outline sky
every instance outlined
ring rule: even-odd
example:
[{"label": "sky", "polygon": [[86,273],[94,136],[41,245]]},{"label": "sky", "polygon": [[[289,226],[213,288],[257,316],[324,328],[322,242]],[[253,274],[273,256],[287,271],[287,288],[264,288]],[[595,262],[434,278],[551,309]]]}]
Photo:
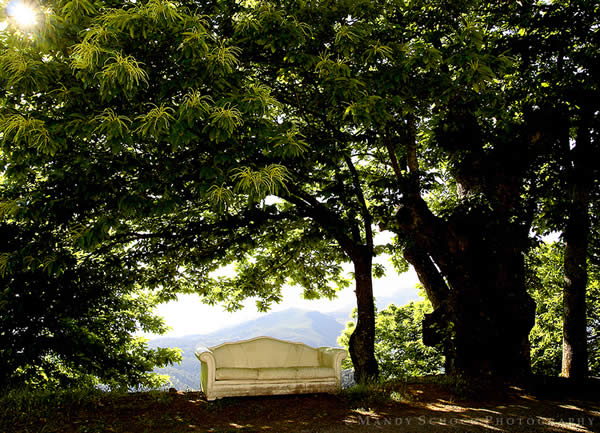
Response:
[{"label": "sky", "polygon": [[[267,313],[258,313],[254,299],[249,299],[242,310],[233,313],[225,312],[222,306],[210,306],[202,303],[198,295],[179,295],[178,300],[157,306],[157,314],[164,317],[167,325],[171,328],[169,332],[161,336],[150,334],[145,334],[145,338],[172,337],[178,337],[187,335],[211,333],[225,327],[231,326],[246,321],[255,319]],[[419,299],[416,287],[418,279],[414,270],[398,275],[393,269],[388,256],[383,255],[376,258],[374,262],[383,264],[387,270],[386,275],[379,279],[374,279],[374,296],[379,299],[386,298],[394,298],[394,301],[400,304]],[[337,298],[331,301],[327,299],[317,300],[306,300],[302,298],[302,288],[287,286],[282,289],[282,303],[272,305],[270,312],[282,311],[291,308],[320,311],[325,313],[342,310],[351,311],[356,305],[354,290],[354,284],[339,292]],[[346,271],[352,271],[352,264],[347,264]]]},{"label": "sky", "polygon": [[[198,295],[179,295],[178,300],[160,305],[157,309],[157,314],[164,317],[171,330],[162,336],[150,334],[143,334],[146,338],[171,337],[177,337],[196,334],[206,334],[256,318],[269,313],[261,313],[257,311],[254,299],[249,299],[242,310],[232,313],[225,312],[222,306],[210,306],[202,303]],[[401,274],[396,273],[389,262],[389,256],[381,255],[374,262],[383,264],[387,270],[385,277],[374,280],[374,295],[376,299],[391,298],[399,305],[419,299],[416,287],[418,280],[416,273],[412,268],[408,272]],[[272,306],[270,312],[282,311],[291,308],[298,308],[308,310],[314,310],[326,313],[336,311],[351,311],[356,305],[353,283],[351,286],[338,293],[337,298],[331,301],[327,299],[319,300],[306,300],[302,298],[302,288],[286,286],[282,291],[282,302]],[[391,234],[383,232],[377,234],[376,243],[381,244],[389,241]],[[547,242],[553,242],[559,239],[560,233],[552,233],[542,239]],[[345,269],[352,272],[352,267],[349,263]]]}]

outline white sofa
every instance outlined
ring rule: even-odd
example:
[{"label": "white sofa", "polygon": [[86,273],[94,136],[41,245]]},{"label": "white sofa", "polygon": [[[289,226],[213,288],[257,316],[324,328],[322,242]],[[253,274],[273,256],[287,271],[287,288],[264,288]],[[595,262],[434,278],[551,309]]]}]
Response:
[{"label": "white sofa", "polygon": [[202,362],[201,375],[201,386],[208,400],[225,397],[279,394],[315,393],[327,392],[334,393],[341,389],[341,362],[346,356],[346,350],[326,347],[314,348],[301,343],[284,341],[269,337],[257,337],[249,340],[225,343],[211,348],[196,348],[196,357]]}]

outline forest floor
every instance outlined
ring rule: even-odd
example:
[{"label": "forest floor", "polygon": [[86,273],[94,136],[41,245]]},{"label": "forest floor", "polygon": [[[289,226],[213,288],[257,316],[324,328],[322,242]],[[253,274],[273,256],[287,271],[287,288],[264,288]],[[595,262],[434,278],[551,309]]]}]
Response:
[{"label": "forest floor", "polygon": [[348,389],[337,395],[306,395],[229,398],[208,403],[200,392],[152,392],[121,394],[104,393],[95,397],[65,404],[55,401],[46,401],[43,407],[20,405],[23,412],[10,414],[4,407],[0,421],[0,432],[126,432],[130,433],[153,432],[177,433],[182,432],[240,433],[261,432],[285,433],[390,432],[600,432],[600,381],[591,381],[584,387],[575,387],[559,380],[545,380],[533,386],[472,386],[468,381],[450,386],[441,379],[388,383],[377,387]]}]

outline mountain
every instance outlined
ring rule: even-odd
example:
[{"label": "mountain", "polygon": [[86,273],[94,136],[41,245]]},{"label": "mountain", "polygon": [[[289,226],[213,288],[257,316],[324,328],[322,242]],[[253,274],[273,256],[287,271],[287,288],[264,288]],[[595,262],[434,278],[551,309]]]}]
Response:
[{"label": "mountain", "polygon": [[331,314],[326,314],[315,311],[308,311],[297,309],[289,309],[279,312],[271,313],[257,319],[249,321],[208,334],[177,337],[158,338],[149,341],[150,347],[179,347],[182,351],[183,359],[181,364],[154,370],[158,373],[170,375],[173,387],[179,390],[198,389],[200,377],[200,363],[194,355],[197,346],[213,346],[229,341],[244,340],[259,336],[268,336],[284,340],[302,342],[312,347],[327,346],[338,346],[337,338],[341,333],[349,317],[349,313],[338,312]]},{"label": "mountain", "polygon": [[[268,336],[289,341],[301,342],[314,347],[325,346],[338,347],[337,339],[350,319],[351,312],[349,308],[327,313],[297,309],[292,309],[270,313],[256,319],[232,326],[223,328],[215,332],[207,334],[191,335],[180,337],[161,337],[150,340],[148,344],[152,347],[179,347],[182,351],[183,359],[181,364],[154,370],[158,373],[169,375],[173,387],[179,390],[194,390],[199,389],[200,373],[200,363],[194,355],[196,347],[201,346],[211,347],[229,341],[235,341],[244,340],[259,336]],[[385,297],[376,297],[377,309],[384,309],[391,303],[402,305],[418,298],[416,291],[407,289],[401,292],[403,296]]]}]

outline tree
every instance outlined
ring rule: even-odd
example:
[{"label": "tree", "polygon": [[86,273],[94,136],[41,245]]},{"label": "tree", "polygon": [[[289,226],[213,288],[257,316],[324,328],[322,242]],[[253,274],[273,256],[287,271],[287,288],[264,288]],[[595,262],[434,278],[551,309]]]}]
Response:
[{"label": "tree", "polygon": [[[530,335],[532,350],[532,369],[535,374],[559,376],[562,372],[562,340],[563,304],[562,300],[565,268],[564,264],[565,244],[561,243],[547,244],[543,243],[528,254],[527,263],[531,273],[529,280],[529,292],[537,304],[536,317],[536,323]],[[589,352],[588,364],[586,368],[592,376],[597,376],[600,372],[598,363],[600,347],[598,343],[598,325],[600,308],[599,299],[598,265],[589,261],[588,265],[590,278],[588,286],[586,336]]]},{"label": "tree", "polygon": [[564,260],[565,275],[563,305],[564,312],[563,375],[577,379],[587,376],[586,331],[586,294],[590,231],[590,209],[598,194],[598,170],[593,162],[599,156],[598,137],[598,67],[593,60],[598,48],[598,10],[595,2],[555,2],[523,6],[510,20],[520,34],[510,47],[520,55],[523,84],[530,89],[529,104],[535,104],[546,119],[552,119],[555,134],[560,137],[552,151],[554,155],[545,168],[546,181],[543,189],[549,189],[549,197],[543,201],[545,210],[544,219],[539,225],[544,230],[552,229],[563,232],[566,244]]},{"label": "tree", "polygon": [[[46,12],[46,21],[32,37],[15,29],[4,37],[2,64],[7,91],[1,123],[6,177],[12,181],[4,190],[4,206],[16,208],[20,220],[51,223],[86,262],[115,254],[124,258],[139,273],[135,283],[159,292],[159,300],[165,300],[182,291],[198,291],[209,303],[223,302],[231,309],[239,308],[243,299],[256,295],[261,310],[280,298],[280,288],[286,280],[304,285],[306,297],[333,296],[332,282],[345,286],[339,263],[346,256],[331,240],[341,242],[357,264],[356,280],[366,337],[358,338],[354,359],[365,358],[365,380],[377,375],[368,323],[372,315],[371,263],[374,252],[371,224],[357,180],[357,172],[349,156],[336,158],[346,166],[333,182],[329,178],[332,168],[318,172],[311,188],[321,188],[321,195],[352,194],[351,206],[344,210],[325,206],[300,188],[294,195],[284,183],[290,172],[279,162],[297,157],[305,148],[291,119],[279,125],[282,109],[266,88],[240,66],[239,49],[226,40],[231,15],[220,15],[227,3],[206,6],[205,15],[161,1],[110,8],[108,4],[82,2],[51,6]],[[235,261],[238,273],[235,279],[212,278],[209,272]],[[266,195],[284,193],[296,207],[265,204]],[[213,25],[220,29],[216,35],[209,30]],[[317,224],[307,222],[307,212]]]},{"label": "tree", "polygon": [[[435,110],[421,119],[421,135],[431,139],[419,142],[435,156],[446,186],[427,196],[417,178],[408,189],[398,217],[399,234],[405,233],[410,243],[405,251],[406,257],[415,266],[437,311],[428,318],[426,337],[432,343],[445,339],[454,353],[447,357],[451,369],[507,374],[524,373],[528,368],[528,345],[526,336],[532,323],[532,304],[524,290],[524,269],[521,255],[529,249],[528,230],[543,201],[569,196],[570,205],[566,235],[570,243],[566,256],[567,278],[574,286],[566,294],[565,335],[572,333],[579,348],[585,344],[585,297],[586,241],[591,190],[596,174],[590,162],[594,160],[593,140],[598,111],[588,94],[597,92],[597,68],[592,60],[597,49],[597,9],[592,2],[567,3],[561,2],[492,4],[487,2],[473,2],[478,11],[465,20],[465,32],[456,39],[448,28],[436,35],[439,27],[425,37],[441,54],[438,80],[452,98],[434,98]],[[540,176],[555,164],[563,165],[565,193],[554,190],[546,197]],[[414,174],[425,159],[413,146],[402,166]],[[514,65],[503,69],[500,53],[510,53]],[[456,67],[462,61],[468,63],[474,72],[469,76]],[[471,43],[472,50],[453,51],[459,43]],[[509,348],[505,353],[496,353],[500,347]],[[505,315],[511,317],[512,323],[506,323]],[[583,349],[575,349],[584,359]],[[575,23],[567,16],[577,16]],[[498,112],[501,106],[508,115]],[[455,20],[454,29],[461,21]]]},{"label": "tree", "polygon": [[[319,131],[312,136],[334,138],[322,151],[332,159],[342,144],[348,143],[368,176],[362,177],[375,219],[397,233],[406,258],[414,265],[436,310],[428,322],[440,332],[427,334],[432,345],[445,341],[449,372],[523,374],[529,370],[528,334],[533,323],[534,305],[525,291],[522,253],[528,248],[531,221],[522,190],[532,180],[540,150],[552,139],[533,142],[540,126],[519,121],[513,99],[497,97],[503,83],[497,78],[512,70],[511,60],[498,49],[502,31],[497,28],[485,32],[492,10],[482,3],[441,5],[425,2],[402,4],[387,2],[336,2],[335,9],[328,3],[322,10],[303,5],[286,5],[285,13],[273,5],[247,6],[240,14],[240,27],[248,30],[248,35],[237,35],[243,49],[257,65],[265,83],[273,88],[307,126]],[[291,16],[286,22],[308,23],[312,39],[291,42],[284,28],[272,27],[272,15]],[[458,186],[458,193],[444,195],[444,200],[429,208],[422,195]],[[524,146],[530,150],[526,158],[515,160],[514,151]],[[436,184],[436,179],[446,179],[446,185]]]},{"label": "tree", "polygon": [[[443,366],[443,356],[439,350],[434,348],[425,346],[422,341],[422,324],[425,314],[431,313],[432,307],[428,300],[424,299],[401,306],[391,304],[385,309],[377,312],[375,329],[375,354],[379,365],[381,378],[386,380],[404,378],[408,376],[420,376],[441,373]],[[355,326],[355,321],[349,321],[338,340],[339,344],[348,348],[349,338]],[[352,360],[345,359],[343,368],[353,368]],[[352,315],[355,319],[356,311]]]},{"label": "tree", "polygon": [[150,349],[143,338],[133,336],[138,331],[163,333],[166,329],[162,320],[151,314],[157,300],[134,286],[135,282],[126,265],[117,257],[108,257],[83,263],[79,262],[70,248],[47,226],[30,226],[7,221],[0,223],[0,231],[3,241],[0,258],[0,357],[3,367],[0,377],[0,389],[24,387],[35,388],[96,386],[102,384],[113,389],[126,389],[134,387],[154,388],[164,384],[168,378],[152,373],[153,367],[162,367],[182,360],[178,350],[160,348]]},{"label": "tree", "polygon": [[[528,244],[527,214],[520,202],[522,181],[531,177],[530,160],[514,161],[506,130],[518,131],[526,142],[530,132],[507,115],[500,99],[496,101],[498,87],[493,78],[510,70],[510,60],[493,46],[501,32],[489,32],[490,42],[483,51],[482,30],[488,16],[478,16],[480,10],[420,3],[336,2],[335,8],[328,4],[321,9],[310,6],[290,4],[283,10],[272,4],[256,5],[248,2],[239,14],[239,27],[248,34],[237,34],[237,43],[254,65],[262,82],[274,89],[274,94],[289,105],[287,113],[308,131],[315,130],[311,144],[326,141],[320,153],[332,168],[341,149],[355,149],[349,160],[364,169],[361,188],[371,200],[370,205],[378,220],[397,233],[406,258],[415,266],[436,309],[434,325],[443,330],[441,338],[447,340],[448,371],[487,372],[498,374],[524,374],[529,368],[527,333],[533,324],[534,306],[525,291],[522,255]],[[460,206],[449,202],[441,206],[452,218],[433,214],[422,197],[422,191],[435,189],[435,176],[452,179],[461,186]],[[291,42],[283,23],[304,22],[312,37]],[[492,263],[502,263],[490,280],[480,271]],[[478,172],[469,172],[471,163],[478,163]],[[461,143],[463,130],[472,143]],[[463,21],[457,19],[462,13],[469,16]],[[473,328],[482,334],[473,339]],[[502,316],[510,310],[511,321]],[[481,232],[490,233],[482,242]],[[499,346],[507,348],[500,357]],[[493,123],[498,116],[501,128]],[[512,170],[503,174],[506,165]]]},{"label": "tree", "polygon": [[[435,311],[426,317],[426,342],[444,346],[448,373],[517,375],[529,372],[529,331],[533,325],[534,306],[525,289],[524,253],[531,247],[530,228],[540,209],[540,172],[560,155],[556,149],[564,135],[564,123],[549,124],[534,98],[539,86],[528,86],[527,54],[514,48],[525,39],[520,24],[535,33],[535,21],[516,24],[512,19],[544,5],[502,4],[474,0],[466,2],[327,1],[316,3],[232,1],[170,3],[152,0],[126,4],[71,2],[51,6],[47,22],[35,39],[15,33],[5,40],[1,64],[8,90],[1,124],[6,172],[13,181],[7,197],[22,204],[22,218],[52,220],[60,233],[76,241],[83,255],[124,254],[140,271],[139,283],[160,292],[163,300],[180,291],[196,291],[210,302],[226,302],[233,309],[246,297],[257,296],[262,309],[279,299],[279,288],[286,279],[303,284],[308,296],[333,295],[328,279],[344,285],[338,261],[350,259],[355,263],[359,316],[353,360],[365,379],[376,374],[372,355],[374,318],[371,288],[372,257],[380,251],[373,244],[373,224],[397,233],[397,248],[416,269]],[[211,271],[226,263],[238,263],[239,277],[232,280],[211,278]],[[540,54],[552,49],[536,44]],[[269,195],[278,196],[283,202],[267,200]],[[61,201],[51,199],[61,190]]]}]

